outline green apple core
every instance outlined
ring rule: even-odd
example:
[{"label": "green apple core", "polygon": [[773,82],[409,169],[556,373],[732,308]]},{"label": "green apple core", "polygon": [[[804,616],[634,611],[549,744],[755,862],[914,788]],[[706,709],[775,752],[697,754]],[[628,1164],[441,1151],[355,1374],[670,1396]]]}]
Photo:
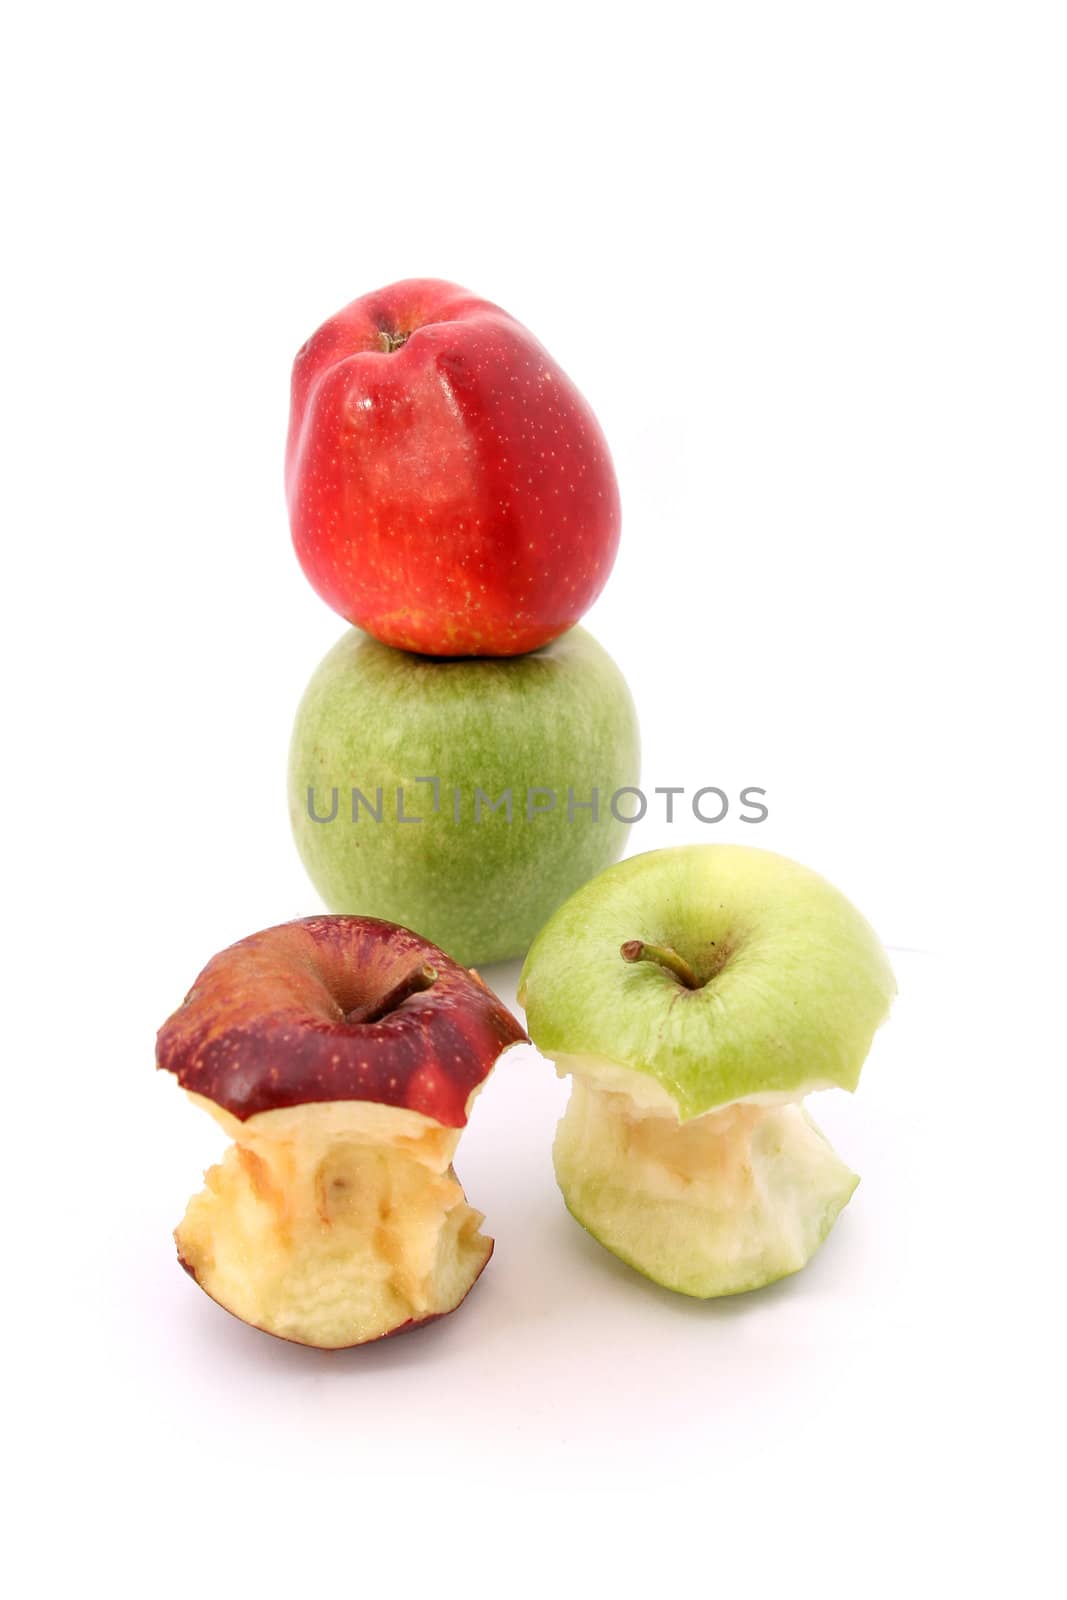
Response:
[{"label": "green apple core", "polygon": [[816,1251],[859,1180],[838,1158],[802,1106],[806,1094],[831,1087],[854,1090],[875,1032],[887,1015],[896,983],[876,933],[843,894],[812,871],[777,854],[747,846],[706,844],[650,852],[609,867],[571,896],[539,933],[525,961],[518,991],[532,1041],[574,1084],[555,1144],[555,1170],[567,1206],[584,1227],[620,1258],[662,1285],[699,1298],[733,1294],[761,1286],[802,1268]]},{"label": "green apple core", "polygon": [[[802,1269],[817,1250],[860,1180],[842,1163],[799,1102],[742,1100],[681,1123],[674,1108],[649,1096],[644,1081],[619,1065],[569,1059],[565,1069],[573,1073],[572,1094],[553,1146],[556,1175],[569,1211],[597,1239],[631,1267],[668,1288],[698,1298],[731,1295],[760,1287]],[[637,1077],[636,1098],[622,1084]]]}]

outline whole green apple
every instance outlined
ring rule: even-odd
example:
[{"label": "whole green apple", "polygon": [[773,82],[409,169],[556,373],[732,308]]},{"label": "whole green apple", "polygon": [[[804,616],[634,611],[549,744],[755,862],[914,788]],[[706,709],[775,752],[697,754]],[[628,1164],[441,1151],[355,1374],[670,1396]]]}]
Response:
[{"label": "whole green apple", "polygon": [[347,631],[317,667],[297,711],[289,759],[289,804],[294,837],[311,879],[331,910],[386,919],[411,928],[469,966],[522,956],[538,929],[569,894],[621,854],[634,801],[615,797],[639,779],[639,737],[635,711],[625,680],[607,653],[580,627],[532,654],[506,659],[435,659],[397,651],[354,629]]},{"label": "whole green apple", "polygon": [[587,1229],[625,1262],[667,1287],[702,1298],[758,1288],[806,1265],[858,1183],[800,1104],[806,1093],[834,1086],[854,1090],[875,1030],[887,1016],[896,983],[874,929],[836,888],[808,868],[766,850],[715,844],[677,847],[632,857],[587,883],[553,915],[528,952],[518,992],[533,1043],[573,1079],[572,1096],[554,1142],[555,1171],[568,1208]]}]

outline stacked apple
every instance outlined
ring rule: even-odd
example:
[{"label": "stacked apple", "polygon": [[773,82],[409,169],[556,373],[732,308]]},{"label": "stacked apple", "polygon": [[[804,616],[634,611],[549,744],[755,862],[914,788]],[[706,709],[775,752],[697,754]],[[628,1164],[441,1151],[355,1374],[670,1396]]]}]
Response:
[{"label": "stacked apple", "polygon": [[353,626],[315,671],[297,714],[290,755],[290,812],[295,841],[315,886],[331,910],[389,919],[413,927],[469,965],[521,956],[546,918],[581,884],[620,855],[628,826],[608,810],[609,797],[639,779],[639,736],[629,690],[610,657],[576,624],[601,591],[615,560],[620,528],[619,492],[606,440],[588,404],[539,342],[505,311],[446,282],[416,278],[364,296],[324,323],[295,357],[287,457],[287,490],[294,545],[316,591]]},{"label": "stacked apple", "polygon": [[577,623],[609,575],[619,538],[619,496],[606,442],[588,405],[543,348],[507,313],[446,283],[415,279],[360,299],[326,323],[299,352],[294,366],[286,479],[295,548],[313,587],[353,625],[316,670],[297,715],[289,767],[294,834],[312,878],[335,913],[256,933],[212,959],[158,1036],[157,1059],[234,1140],[176,1231],[180,1261],[209,1294],[246,1322],[282,1337],[327,1348],[358,1344],[418,1325],[457,1307],[492,1253],[451,1165],[472,1101],[503,1050],[527,1036],[467,964],[523,954],[540,925],[572,891],[620,852],[627,827],[595,802],[638,779],[638,733],[630,695],[618,668]]}]

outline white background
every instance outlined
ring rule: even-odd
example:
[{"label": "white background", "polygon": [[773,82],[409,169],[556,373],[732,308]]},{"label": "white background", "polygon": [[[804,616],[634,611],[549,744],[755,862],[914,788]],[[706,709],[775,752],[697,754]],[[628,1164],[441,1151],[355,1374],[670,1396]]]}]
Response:
[{"label": "white background", "polygon": [[[7,24],[0,103],[8,162],[3,306],[6,503],[7,1111],[8,1441],[19,1481],[20,1593],[105,1587],[108,1593],[581,1594],[1052,1593],[1057,1583],[1062,1455],[1063,864],[1060,791],[1065,427],[1064,16],[1057,4],[680,4],[36,6]],[[817,1115],[864,1182],[821,1255],[800,1278],[738,1301],[703,1307],[659,1292],[616,1265],[565,1217],[551,1178],[549,1142],[564,1090],[535,1059],[518,1058],[489,1085],[463,1144],[459,1170],[498,1243],[493,1265],[460,1315],[409,1339],[333,1358],[282,1346],[227,1319],[175,1268],[169,1235],[217,1137],[152,1066],[153,1034],[212,952],[255,928],[318,908],[288,837],[283,774],[290,721],[305,680],[342,627],[305,585],[289,548],[281,483],[289,361],[316,324],[357,293],[418,273],[457,279],[525,320],[589,396],[613,442],[626,515],[617,571],[587,622],[629,676],[644,728],[644,783],[766,787],[772,812],[757,841],[802,857],[853,895],[894,950],[902,997],[855,1098],[823,1097]],[[710,835],[692,823],[634,829],[633,850]],[[513,998],[515,969],[488,975]],[[755,837],[729,820],[715,838]]]}]

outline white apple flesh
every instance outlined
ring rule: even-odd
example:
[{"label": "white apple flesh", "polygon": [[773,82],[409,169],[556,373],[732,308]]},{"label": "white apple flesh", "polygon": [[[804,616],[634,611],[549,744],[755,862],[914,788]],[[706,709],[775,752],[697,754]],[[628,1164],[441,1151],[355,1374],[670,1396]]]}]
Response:
[{"label": "white apple flesh", "polygon": [[245,1322],[285,1339],[322,1348],[340,1348],[368,1342],[448,1313],[461,1303],[491,1256],[492,1242],[477,1231],[484,1217],[469,1207],[451,1164],[461,1130],[445,1128],[412,1110],[358,1102],[315,1104],[262,1113],[242,1123],[207,1099],[192,1095],[234,1138],[221,1163],[207,1171],[204,1189],[192,1198],[175,1236],[182,1264],[212,1298]]},{"label": "white apple flesh", "polygon": [[630,1266],[674,1291],[701,1298],[731,1295],[766,1285],[803,1267],[821,1243],[858,1183],[799,1104],[740,1101],[681,1123],[674,1108],[648,1105],[619,1087],[623,1068],[611,1075],[612,1088],[601,1087],[595,1069],[585,1072],[575,1062],[572,1093],[553,1146],[555,1172],[568,1209],[586,1230]]}]

